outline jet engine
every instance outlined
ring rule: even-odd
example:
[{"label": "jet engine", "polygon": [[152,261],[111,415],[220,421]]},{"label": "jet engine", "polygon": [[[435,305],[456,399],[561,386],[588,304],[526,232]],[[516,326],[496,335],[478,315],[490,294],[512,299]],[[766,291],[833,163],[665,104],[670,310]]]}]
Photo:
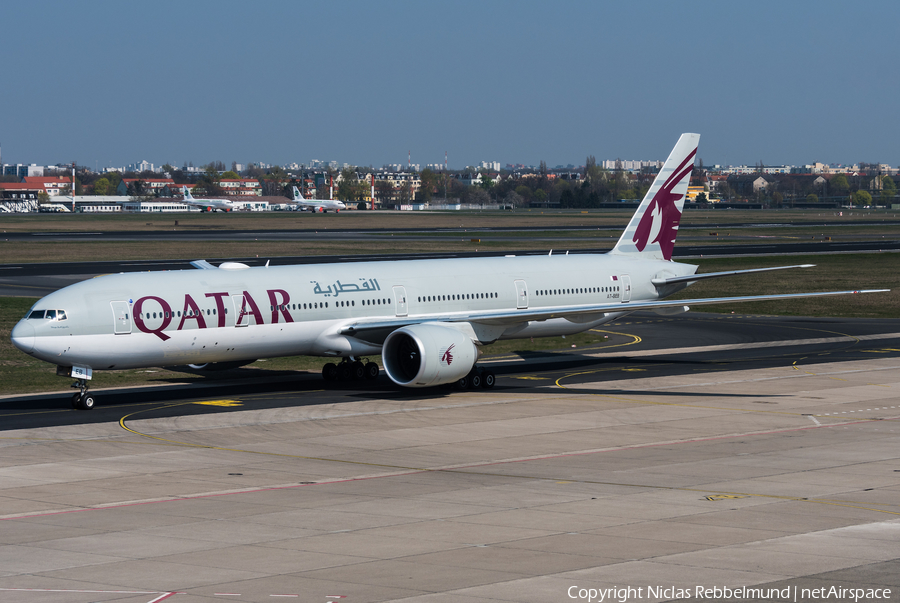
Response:
[{"label": "jet engine", "polygon": [[407,387],[425,387],[455,382],[468,374],[473,367],[478,357],[478,351],[471,337],[453,328],[436,324],[417,324],[395,330],[385,339],[382,350],[382,360],[386,372],[392,381],[399,385]]}]

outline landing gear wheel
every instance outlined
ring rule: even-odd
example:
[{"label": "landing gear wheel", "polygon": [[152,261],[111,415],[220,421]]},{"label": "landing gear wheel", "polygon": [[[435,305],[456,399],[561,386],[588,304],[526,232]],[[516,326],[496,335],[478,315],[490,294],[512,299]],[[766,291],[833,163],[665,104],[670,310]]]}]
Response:
[{"label": "landing gear wheel", "polygon": [[355,380],[359,380],[364,378],[366,374],[365,365],[360,361],[355,361],[351,363],[350,372],[351,378]]},{"label": "landing gear wheel", "polygon": [[338,367],[333,363],[328,363],[323,366],[322,374],[323,378],[327,381],[335,381],[338,376]]},{"label": "landing gear wheel", "polygon": [[478,372],[474,372],[469,375],[470,381],[470,386],[472,389],[476,389],[482,386],[482,375]]},{"label": "landing gear wheel", "polygon": [[374,380],[378,378],[379,374],[379,367],[376,363],[372,362],[365,363],[365,378],[369,380]]},{"label": "landing gear wheel", "polygon": [[490,371],[484,371],[482,374],[482,387],[486,389],[490,389],[494,387],[496,379],[495,374]]},{"label": "landing gear wheel", "polygon": [[72,387],[80,389],[79,393],[74,394],[72,400],[72,405],[74,409],[81,410],[92,410],[95,404],[94,398],[88,393],[88,384],[86,379],[78,379],[72,385]]},{"label": "landing gear wheel", "polygon": [[350,378],[351,374],[349,363],[343,362],[337,366],[337,372],[339,380],[344,381],[348,380]]},{"label": "landing gear wheel", "polygon": [[466,375],[458,380],[456,384],[457,389],[461,390],[465,390],[469,388],[470,380],[470,375]]},{"label": "landing gear wheel", "polygon": [[89,394],[85,394],[83,395],[79,393],[74,395],[72,399],[72,407],[77,410],[89,410],[93,409],[95,402],[94,398]]}]

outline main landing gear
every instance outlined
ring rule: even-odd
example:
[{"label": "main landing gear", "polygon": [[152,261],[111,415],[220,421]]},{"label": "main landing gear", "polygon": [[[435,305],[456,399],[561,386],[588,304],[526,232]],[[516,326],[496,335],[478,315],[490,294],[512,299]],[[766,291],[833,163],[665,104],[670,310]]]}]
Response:
[{"label": "main landing gear", "polygon": [[89,410],[93,409],[95,402],[94,398],[88,392],[88,382],[84,379],[77,379],[72,385],[71,387],[80,389],[80,392],[73,395],[72,400],[72,408],[79,410]]},{"label": "main landing gear", "polygon": [[483,369],[479,367],[473,367],[469,374],[456,381],[455,385],[458,390],[475,389],[481,387],[486,389],[490,389],[494,387],[496,380],[495,374],[491,371]]},{"label": "main landing gear", "polygon": [[355,357],[344,357],[340,364],[329,363],[324,365],[322,372],[323,378],[327,381],[345,381],[366,379],[373,380],[377,378],[380,371],[379,367],[376,363],[369,361],[364,362],[363,360]]}]

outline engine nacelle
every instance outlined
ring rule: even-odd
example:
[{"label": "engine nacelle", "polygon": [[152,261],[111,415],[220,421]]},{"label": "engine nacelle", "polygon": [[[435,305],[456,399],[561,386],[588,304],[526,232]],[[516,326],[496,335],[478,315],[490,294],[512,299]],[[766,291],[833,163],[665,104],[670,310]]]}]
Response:
[{"label": "engine nacelle", "polygon": [[478,357],[478,351],[471,337],[462,332],[452,328],[435,324],[418,324],[394,330],[385,340],[382,349],[382,361],[386,372],[392,381],[404,387],[425,387],[455,382],[470,372]]}]

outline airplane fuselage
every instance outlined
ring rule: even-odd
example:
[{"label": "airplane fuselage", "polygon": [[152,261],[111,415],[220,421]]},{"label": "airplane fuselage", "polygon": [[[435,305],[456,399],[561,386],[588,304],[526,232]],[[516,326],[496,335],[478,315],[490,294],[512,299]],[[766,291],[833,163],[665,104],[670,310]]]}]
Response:
[{"label": "airplane fuselage", "polygon": [[[660,299],[660,290],[649,283],[658,274],[691,275],[697,267],[665,261],[606,255],[558,255],[486,258],[369,262],[161,272],[107,275],[79,283],[45,297],[30,311],[63,310],[66,319],[22,319],[13,334],[17,346],[37,358],[63,366],[87,366],[95,370],[239,361],[290,355],[349,356],[379,354],[382,344],[377,338],[352,336],[342,332],[348,325],[368,320],[463,322],[472,312],[511,311],[621,302],[622,312],[627,312],[628,302]],[[481,330],[476,343],[487,343],[499,339],[569,334],[583,331],[622,315],[619,311],[600,314],[505,324],[502,328]]]}]

